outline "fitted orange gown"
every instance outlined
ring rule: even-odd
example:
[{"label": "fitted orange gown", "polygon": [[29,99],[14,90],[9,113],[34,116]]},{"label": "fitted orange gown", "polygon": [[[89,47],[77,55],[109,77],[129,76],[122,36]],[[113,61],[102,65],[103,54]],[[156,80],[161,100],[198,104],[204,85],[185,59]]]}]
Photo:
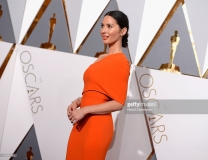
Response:
[{"label": "fitted orange gown", "polygon": [[[130,64],[129,62],[123,53],[115,53],[104,58],[94,63],[88,67],[84,73],[83,79],[84,81],[84,88],[82,94],[82,98],[80,108],[87,106],[96,105],[107,102],[108,101],[115,100],[123,105],[125,104],[126,97],[127,93],[128,80],[130,73]],[[112,116],[110,112],[109,114],[89,115],[86,116],[76,124],[73,126],[68,142],[67,152],[66,156],[66,160],[105,160],[105,157],[113,136],[113,125]]]}]

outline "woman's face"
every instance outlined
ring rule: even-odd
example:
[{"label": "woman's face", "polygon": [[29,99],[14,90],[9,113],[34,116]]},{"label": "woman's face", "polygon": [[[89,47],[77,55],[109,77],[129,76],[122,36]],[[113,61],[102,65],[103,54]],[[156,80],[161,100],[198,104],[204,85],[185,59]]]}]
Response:
[{"label": "woman's face", "polygon": [[121,43],[122,41],[122,31],[114,18],[110,16],[106,15],[103,19],[102,23],[101,24],[100,35],[101,33],[102,39],[104,44],[106,44],[110,45],[116,43],[116,42]]}]

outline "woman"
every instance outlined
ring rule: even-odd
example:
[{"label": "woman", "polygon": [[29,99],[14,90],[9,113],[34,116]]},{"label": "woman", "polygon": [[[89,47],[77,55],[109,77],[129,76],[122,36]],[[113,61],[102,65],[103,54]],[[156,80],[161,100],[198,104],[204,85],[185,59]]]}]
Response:
[{"label": "woman", "polygon": [[[69,138],[66,159],[69,160],[104,160],[113,136],[113,124],[111,112],[119,110],[123,108],[126,99],[128,80],[130,73],[130,64],[122,51],[122,47],[127,47],[127,42],[129,25],[127,16],[122,11],[111,11],[106,13],[102,22],[100,32],[104,44],[109,46],[108,53],[103,55],[99,56],[97,60],[86,69],[83,76],[84,82],[84,88],[81,97],[73,101],[71,105],[68,106],[67,114],[70,121],[74,125]],[[76,108],[80,107],[80,109]]]}]

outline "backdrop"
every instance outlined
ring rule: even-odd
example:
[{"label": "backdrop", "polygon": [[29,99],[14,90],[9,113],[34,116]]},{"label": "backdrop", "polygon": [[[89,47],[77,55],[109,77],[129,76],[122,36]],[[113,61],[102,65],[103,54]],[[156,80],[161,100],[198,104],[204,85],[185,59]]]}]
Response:
[{"label": "backdrop", "polygon": [[[123,52],[131,64],[131,73],[128,84],[128,92],[125,106],[122,111],[113,113],[114,128],[115,130],[113,140],[107,153],[106,160],[124,160],[128,159],[139,160],[193,159],[208,159],[208,154],[206,150],[208,144],[206,126],[208,121],[207,112],[207,94],[208,60],[207,56],[208,28],[207,12],[208,2],[204,0],[111,0],[35,0],[23,0],[19,1],[1,0],[0,5],[0,108],[0,159],[25,159],[27,152],[34,155],[34,159],[65,159],[67,143],[72,126],[67,118],[66,110],[71,101],[80,96],[83,88],[83,74],[87,67],[95,61],[97,53],[103,53],[104,47],[99,31],[103,17],[109,10],[122,10],[129,17],[129,48],[123,48]],[[181,40],[177,47],[173,63],[179,66],[181,74],[168,73],[159,70],[161,65],[169,62],[171,46],[170,37],[174,35],[176,29]],[[132,111],[128,105],[133,102],[144,103],[148,101],[158,105],[150,113],[143,110],[133,107]]]}]

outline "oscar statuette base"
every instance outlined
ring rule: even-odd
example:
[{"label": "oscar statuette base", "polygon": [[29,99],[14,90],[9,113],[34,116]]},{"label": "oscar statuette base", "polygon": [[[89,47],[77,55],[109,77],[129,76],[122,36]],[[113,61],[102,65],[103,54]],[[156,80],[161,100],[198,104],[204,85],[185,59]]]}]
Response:
[{"label": "oscar statuette base", "polygon": [[42,43],[40,47],[41,48],[43,48],[51,50],[56,50],[56,45],[52,44],[53,43],[45,42],[47,43]]},{"label": "oscar statuette base", "polygon": [[159,70],[163,71],[168,72],[179,74],[181,74],[179,66],[177,66],[174,64],[171,65],[171,67],[169,67],[169,63],[164,63],[166,64],[162,64],[159,69]]}]

